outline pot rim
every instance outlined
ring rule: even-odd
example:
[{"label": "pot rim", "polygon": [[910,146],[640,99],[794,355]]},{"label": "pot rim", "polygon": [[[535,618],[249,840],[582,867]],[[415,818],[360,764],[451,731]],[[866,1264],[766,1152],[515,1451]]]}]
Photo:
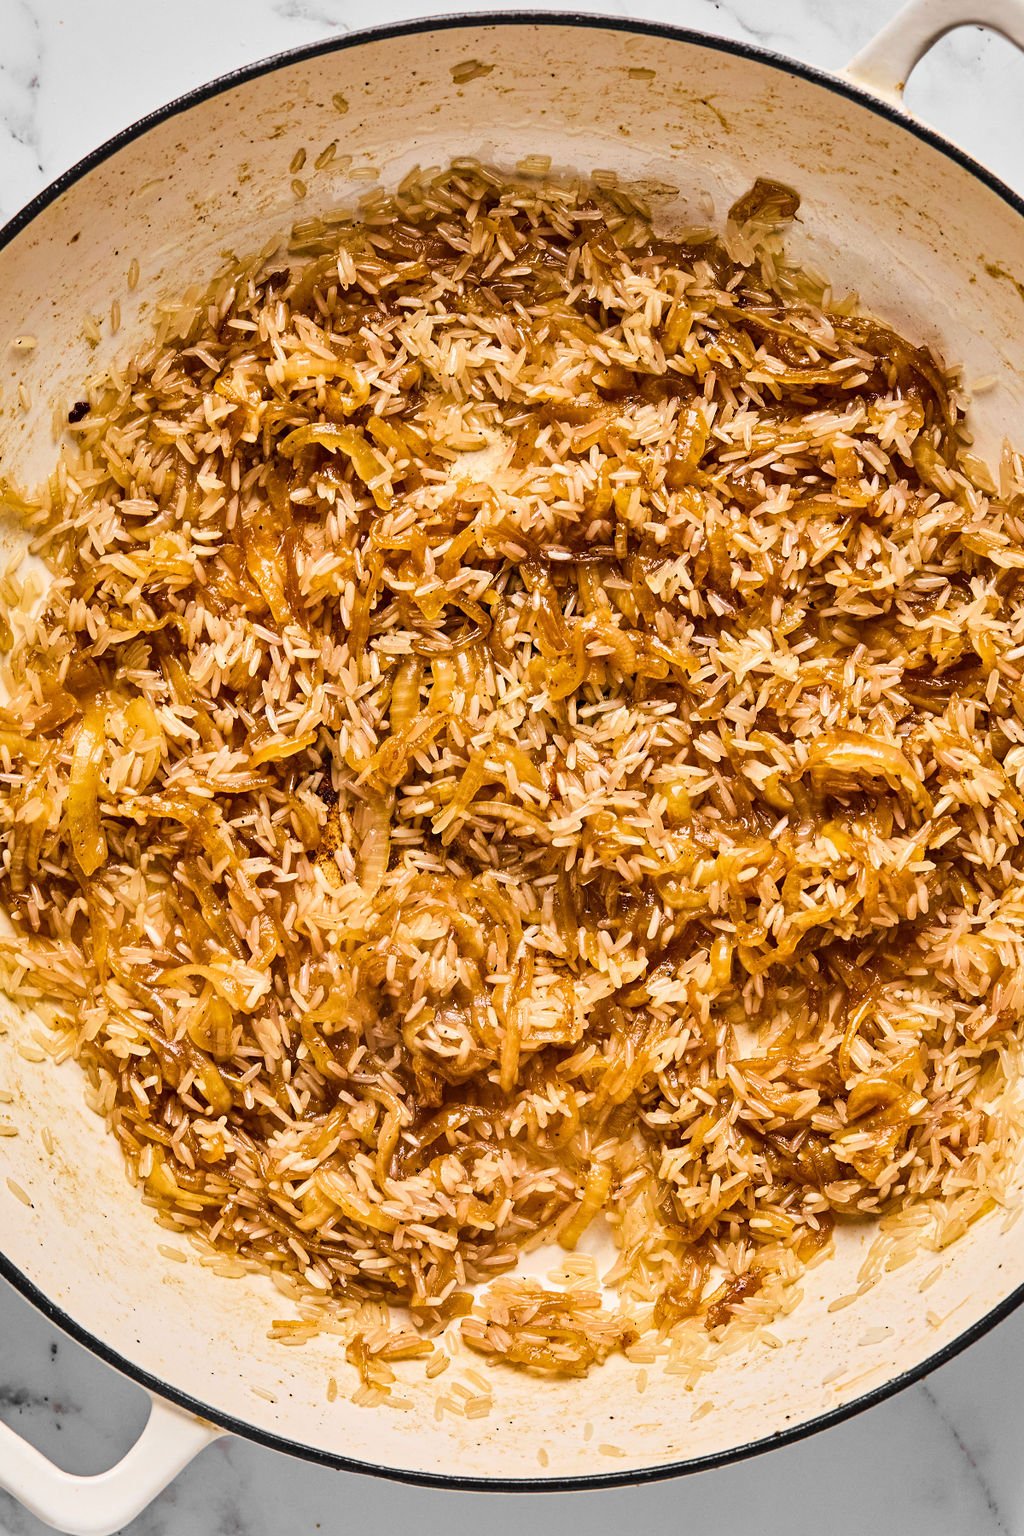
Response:
[{"label": "pot rim", "polygon": [[[1016,212],[1024,217],[1024,199],[990,170],[937,131],[853,81],[760,46],[665,23],[589,13],[520,9],[442,15],[366,28],[284,50],[228,72],[186,92],[126,127],[84,156],[32,198],[0,230],[0,253],[70,187],[151,129],[235,87],[303,61],[397,37],[460,29],[511,26],[567,26],[650,36],[751,60],[843,96],[934,148],[995,193]],[[48,1297],[0,1251],[0,1276],[51,1322],[101,1360],[148,1391],[231,1433],[276,1451],[334,1469],[368,1474],[411,1485],[474,1492],[576,1492],[644,1484],[721,1467],[794,1443],[839,1424],[914,1385],[977,1341],[1024,1303],[1024,1282],[962,1333],[922,1361],[854,1399],[793,1426],[718,1452],[630,1470],[562,1477],[488,1478],[404,1469],[338,1455],[268,1431],[216,1409],[155,1376],[103,1342]]]}]

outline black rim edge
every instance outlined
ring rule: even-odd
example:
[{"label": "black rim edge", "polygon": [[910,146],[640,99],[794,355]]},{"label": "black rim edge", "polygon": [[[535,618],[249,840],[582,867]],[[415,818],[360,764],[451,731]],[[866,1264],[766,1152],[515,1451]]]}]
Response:
[{"label": "black rim edge", "polygon": [[[315,1464],[424,1487],[475,1492],[578,1492],[644,1484],[723,1467],[797,1442],[846,1421],[915,1384],[974,1344],[1024,1303],[1024,1283],[962,1333],[921,1362],[857,1398],[772,1435],[705,1456],[627,1471],[548,1478],[482,1478],[410,1470],[356,1460],[292,1441],[212,1408],[136,1365],[80,1325],[0,1252],[0,1275],[54,1325],[122,1375],[155,1394],[241,1438]],[[0,250],[4,249],[61,195],[99,165],[155,127],[215,96],[291,65],[390,38],[457,29],[527,25],[583,28],[646,35],[749,59],[842,96],[903,129],[967,171],[1023,217],[1024,199],[983,165],[940,134],[848,80],[762,47],[666,24],[584,13],[516,11],[449,15],[359,30],[273,54],[188,91],[122,130],[75,163],[21,208],[0,230]]]}]

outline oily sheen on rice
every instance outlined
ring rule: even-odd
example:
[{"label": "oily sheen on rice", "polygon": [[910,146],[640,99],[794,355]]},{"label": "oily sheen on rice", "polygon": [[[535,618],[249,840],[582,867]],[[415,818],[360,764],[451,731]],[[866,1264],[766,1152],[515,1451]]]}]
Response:
[{"label": "oily sheen on rice", "polygon": [[[266,1267],[301,1310],[273,1331],[296,1343],[322,1325],[344,1331],[366,1402],[388,1395],[396,1361],[434,1354],[433,1337],[456,1322],[470,1349],[530,1368],[579,1375],[615,1349],[689,1373],[714,1347],[796,1303],[798,1278],[840,1222],[874,1220],[893,1243],[943,1245],[997,1200],[1013,1139],[1024,937],[1024,614],[1021,459],[1008,449],[996,477],[970,454],[957,382],[936,360],[787,262],[781,235],[799,199],[765,182],[735,205],[723,233],[659,239],[641,205],[606,174],[573,187],[463,164],[365,200],[359,217],[314,220],[161,311],[155,339],[126,365],[88,382],[51,481],[34,497],[3,487],[54,573],[42,610],[28,612],[9,573],[0,795],[6,989],[43,1012],[82,1070],[146,1202],[228,1274]],[[567,1252],[559,1286],[516,1278],[521,1251],[554,1240]],[[574,1249],[599,1219],[617,1244],[610,1276]],[[486,1412],[485,1381],[468,1393],[459,1412]]]}]

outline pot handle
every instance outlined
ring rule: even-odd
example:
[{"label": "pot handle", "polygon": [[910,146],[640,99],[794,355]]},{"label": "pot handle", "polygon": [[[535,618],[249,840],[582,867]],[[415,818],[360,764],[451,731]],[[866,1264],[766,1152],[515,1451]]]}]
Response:
[{"label": "pot handle", "polygon": [[111,1536],[135,1519],[202,1449],[224,1432],[150,1393],[151,1411],[139,1439],[116,1465],[96,1475],[74,1475],[56,1466],[8,1426],[0,1422],[0,1486],[45,1524],[71,1536]]},{"label": "pot handle", "polygon": [[964,25],[978,25],[1003,34],[1024,52],[1024,0],[912,0],[857,54],[844,72],[849,79],[898,106],[902,106],[905,85],[914,67],[936,42],[949,31]]}]

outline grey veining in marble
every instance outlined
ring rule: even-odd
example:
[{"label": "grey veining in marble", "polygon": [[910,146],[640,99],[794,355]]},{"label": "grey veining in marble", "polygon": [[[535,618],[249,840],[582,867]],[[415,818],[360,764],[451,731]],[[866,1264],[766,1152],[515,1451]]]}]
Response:
[{"label": "grey veining in marble", "polygon": [[[630,1527],[662,1536],[678,1532],[736,1536],[1024,1536],[1024,1315],[1012,1318],[923,1384],[836,1429],[750,1463],[674,1482],[601,1494],[525,1496],[441,1494],[325,1471],[234,1440],[210,1448],[131,1528],[132,1536],[283,1536],[369,1530],[509,1536],[527,1522],[532,1536],[553,1536],[571,1522],[589,1521],[597,1536]],[[369,14],[349,0],[53,0],[0,0],[0,221],[85,153],[136,118],[203,80],[265,55],[358,26]],[[68,1469],[85,1472],[108,1465],[131,1444],[146,1415],[143,1395],[54,1329],[21,1298],[0,1283],[0,1416]],[[1004,39],[970,29],[947,37],[916,72],[907,91],[911,107],[1024,192],[1024,61]],[[647,16],[762,44],[826,68],[839,68],[895,11],[893,0],[587,0],[584,10]],[[432,11],[502,9],[498,0],[378,0],[374,21],[400,20]],[[0,1536],[35,1536],[44,1529],[0,1493]]]}]

